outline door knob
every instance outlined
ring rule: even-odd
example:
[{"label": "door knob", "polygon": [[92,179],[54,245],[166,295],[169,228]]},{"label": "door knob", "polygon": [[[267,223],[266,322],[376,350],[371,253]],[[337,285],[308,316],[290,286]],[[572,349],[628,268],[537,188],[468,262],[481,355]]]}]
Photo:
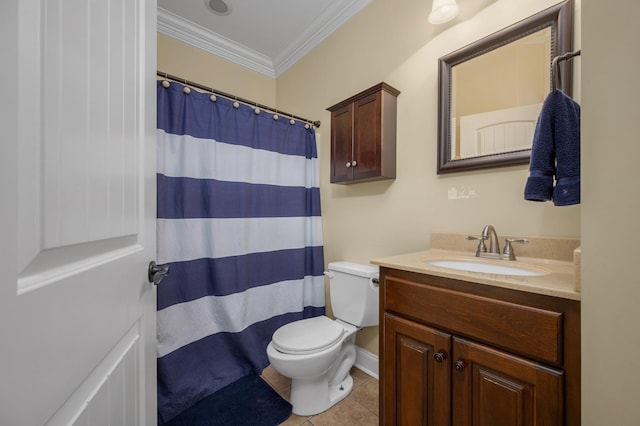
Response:
[{"label": "door knob", "polygon": [[150,261],[148,269],[148,281],[153,284],[158,285],[162,281],[165,276],[169,275],[169,266],[163,265],[157,265],[155,261]]},{"label": "door knob", "polygon": [[464,371],[466,366],[465,365],[464,361],[459,361],[461,360],[454,362],[454,367],[456,371],[461,372],[463,372]]}]

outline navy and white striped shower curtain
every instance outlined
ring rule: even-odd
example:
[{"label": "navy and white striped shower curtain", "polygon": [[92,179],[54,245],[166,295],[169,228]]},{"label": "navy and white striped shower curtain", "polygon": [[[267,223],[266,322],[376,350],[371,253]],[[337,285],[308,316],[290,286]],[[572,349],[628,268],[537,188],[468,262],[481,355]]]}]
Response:
[{"label": "navy and white striped shower curtain", "polygon": [[259,372],[269,364],[265,349],[277,327],[291,321],[324,314],[324,267],[316,142],[313,128],[307,129],[304,123],[276,117],[266,112],[256,114],[252,108],[241,104],[237,109],[232,101],[193,90],[187,95],[182,85],[172,82],[167,89],[158,81],[158,209],[158,262],[170,265],[170,274],[158,287],[158,400],[159,422],[165,422],[204,397],[244,376]]}]

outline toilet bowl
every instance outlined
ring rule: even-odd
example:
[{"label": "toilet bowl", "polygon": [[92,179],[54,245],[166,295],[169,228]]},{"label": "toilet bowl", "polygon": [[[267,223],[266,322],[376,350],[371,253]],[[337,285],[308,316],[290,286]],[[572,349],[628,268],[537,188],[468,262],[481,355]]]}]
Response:
[{"label": "toilet bowl", "polygon": [[314,317],[293,322],[280,327],[273,335],[272,340],[267,347],[267,354],[273,368],[282,375],[292,379],[290,398],[293,413],[302,416],[314,415],[326,410],[347,396],[353,388],[353,380],[349,373],[356,360],[355,335],[362,326],[378,325],[378,267],[356,264],[348,262],[329,263],[330,295],[336,320],[324,316]]}]

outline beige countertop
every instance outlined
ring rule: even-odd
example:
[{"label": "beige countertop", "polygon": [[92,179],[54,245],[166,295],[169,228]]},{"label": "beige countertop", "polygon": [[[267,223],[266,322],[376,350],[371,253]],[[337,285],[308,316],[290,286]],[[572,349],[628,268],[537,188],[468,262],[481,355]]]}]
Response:
[{"label": "beige countertop", "polygon": [[[493,260],[475,257],[474,253],[463,251],[432,248],[428,250],[370,260],[372,264],[392,268],[488,285],[575,300],[580,300],[580,292],[576,290],[574,279],[574,261],[517,256],[517,261]],[[453,260],[478,261],[495,264],[536,270],[544,274],[537,276],[521,276],[474,272],[462,271],[429,264],[428,260],[441,260],[439,259]]]}]

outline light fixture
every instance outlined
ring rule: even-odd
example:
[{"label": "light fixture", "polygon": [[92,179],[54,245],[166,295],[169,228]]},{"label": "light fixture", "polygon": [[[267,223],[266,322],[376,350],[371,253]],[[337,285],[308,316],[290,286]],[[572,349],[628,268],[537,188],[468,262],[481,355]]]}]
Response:
[{"label": "light fixture", "polygon": [[433,4],[431,13],[429,14],[428,21],[432,24],[440,24],[445,23],[453,19],[458,15],[459,11],[459,7],[456,2],[456,0],[433,0]]},{"label": "light fixture", "polygon": [[205,2],[208,6],[210,10],[219,15],[227,15],[230,13],[230,9],[226,2],[223,0],[205,0]]}]

